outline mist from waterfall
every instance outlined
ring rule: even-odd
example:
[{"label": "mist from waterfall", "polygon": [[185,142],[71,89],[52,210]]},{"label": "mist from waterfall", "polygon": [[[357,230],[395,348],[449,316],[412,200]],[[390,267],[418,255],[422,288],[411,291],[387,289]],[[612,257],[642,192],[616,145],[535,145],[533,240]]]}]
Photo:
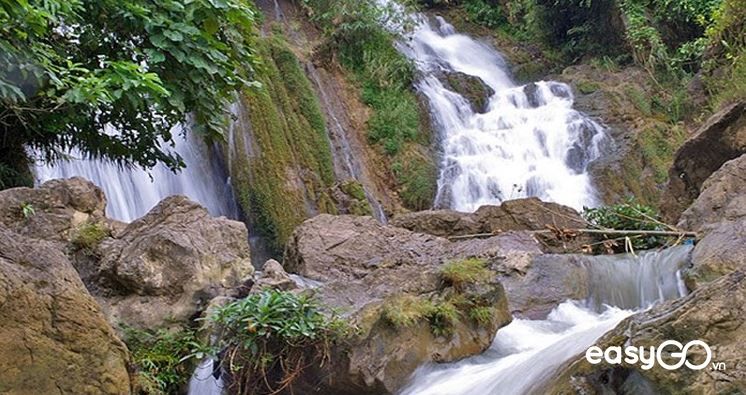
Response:
[{"label": "mist from waterfall", "polygon": [[[600,156],[599,146],[605,135],[603,128],[585,115],[573,109],[573,93],[568,85],[552,81],[541,81],[521,86],[516,85],[510,77],[505,61],[495,49],[466,35],[460,34],[442,18],[429,19],[415,13],[411,18],[416,27],[399,46],[401,51],[414,61],[421,75],[417,87],[428,99],[435,127],[439,135],[442,156],[435,207],[471,212],[486,204],[495,204],[506,200],[532,196],[580,209],[584,206],[596,206],[595,194],[587,169],[588,164]],[[444,76],[453,73],[459,73],[478,78],[494,92],[484,109],[474,108],[472,103],[449,87]]]},{"label": "mist from waterfall", "polygon": [[585,265],[589,273],[589,299],[582,301],[569,300],[559,305],[543,320],[514,319],[507,327],[499,329],[491,347],[483,354],[450,364],[427,364],[417,370],[401,395],[454,395],[485,394],[517,395],[541,393],[545,385],[566,362],[581,354],[599,338],[627,317],[655,303],[684,296],[687,291],[679,277],[679,270],[688,263],[692,246],[679,246],[660,251],[643,252],[640,256],[622,255],[585,258]]},{"label": "mist from waterfall", "polygon": [[174,173],[161,163],[148,171],[138,167],[121,167],[107,160],[85,158],[78,152],[70,152],[70,160],[37,165],[34,170],[37,185],[54,178],[67,178],[78,176],[85,178],[102,188],[107,200],[106,214],[113,219],[129,222],[143,215],[165,197],[173,195],[184,195],[206,207],[213,216],[226,216],[234,219],[238,219],[238,209],[234,200],[231,186],[221,163],[217,150],[207,146],[199,137],[189,133],[183,136],[181,127],[177,126],[170,131],[174,137],[174,150],[182,156],[186,167],[178,173]]}]

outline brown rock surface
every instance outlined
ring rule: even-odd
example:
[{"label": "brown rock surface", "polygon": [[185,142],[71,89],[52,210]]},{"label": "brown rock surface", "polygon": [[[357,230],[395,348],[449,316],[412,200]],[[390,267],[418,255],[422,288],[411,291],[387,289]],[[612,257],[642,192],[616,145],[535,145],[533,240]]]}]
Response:
[{"label": "brown rock surface", "polygon": [[495,277],[486,284],[465,289],[465,297],[483,300],[491,309],[493,320],[488,324],[478,324],[468,318],[466,311],[462,311],[451,335],[435,336],[426,320],[410,327],[396,328],[382,316],[382,311],[392,298],[408,295],[428,300],[446,297],[448,290],[441,281],[440,271],[444,263],[454,259],[477,257],[484,259],[492,269],[503,260],[508,250],[523,248],[537,252],[536,241],[526,234],[511,234],[484,240],[473,240],[457,243],[438,237],[380,224],[370,217],[320,215],[307,221],[296,230],[286,250],[284,266],[290,271],[325,283],[313,292],[327,306],[340,309],[347,319],[361,329],[358,335],[347,345],[334,351],[333,365],[318,375],[329,378],[324,393],[354,394],[371,394],[394,393],[420,364],[430,361],[452,361],[484,351],[491,343],[498,328],[511,321],[504,289]]},{"label": "brown rock surface", "polygon": [[130,393],[130,379],[128,371],[129,355],[124,345],[117,337],[94,300],[84,286],[72,264],[56,244],[22,235],[0,225],[0,353],[0,394],[107,394],[118,395]]},{"label": "brown rock surface", "polygon": [[155,328],[171,322],[183,322],[205,307],[211,299],[249,280],[254,271],[250,258],[247,231],[243,223],[222,218],[212,218],[206,209],[182,196],[172,196],[163,200],[145,216],[130,223],[123,231],[102,242],[98,250],[102,258],[96,276],[98,281],[96,294],[112,324],[122,322],[132,326]]},{"label": "brown rock surface", "polygon": [[675,222],[681,214],[699,195],[705,181],[726,162],[746,153],[746,103],[741,102],[733,104],[721,110],[712,116],[698,131],[695,135],[684,143],[675,154],[674,162],[669,172],[669,181],[666,191],[662,197],[661,211],[668,222]]}]

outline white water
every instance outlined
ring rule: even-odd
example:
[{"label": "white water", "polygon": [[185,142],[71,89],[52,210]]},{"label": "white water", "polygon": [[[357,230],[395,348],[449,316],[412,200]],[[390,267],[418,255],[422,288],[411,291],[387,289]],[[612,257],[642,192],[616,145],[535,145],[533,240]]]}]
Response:
[{"label": "white water", "polygon": [[182,137],[181,128],[176,126],[172,131],[175,142],[175,151],[181,155],[187,167],[176,174],[161,164],[148,171],[138,167],[122,168],[113,163],[104,160],[81,158],[77,152],[70,153],[72,160],[37,166],[34,171],[38,185],[50,179],[80,176],[91,181],[103,189],[107,200],[107,215],[111,218],[129,222],[143,215],[165,197],[178,194],[185,195],[206,207],[213,216],[223,215],[234,219],[238,218],[238,211],[233,198],[231,186],[214,154],[199,138],[188,133],[186,138]]},{"label": "white water", "polygon": [[489,394],[514,395],[540,393],[542,388],[565,362],[582,353],[605,333],[613,328],[626,317],[659,301],[684,296],[686,291],[678,278],[678,270],[687,262],[691,246],[680,246],[657,252],[647,252],[636,258],[629,256],[597,257],[588,261],[590,293],[589,301],[566,301],[555,308],[545,320],[533,320],[515,319],[507,326],[499,330],[490,349],[480,355],[450,364],[430,364],[420,367],[413,376],[409,385],[402,391],[402,395],[446,395]]},{"label": "white water", "polygon": [[224,385],[222,377],[215,378],[214,371],[214,360],[210,358],[201,361],[190,379],[188,391],[188,394],[209,395],[221,395],[223,391]]},{"label": "white water", "polygon": [[[518,87],[509,76],[505,62],[500,54],[488,45],[458,33],[441,17],[432,22],[419,14],[412,17],[417,26],[405,42],[400,45],[401,50],[415,62],[422,76],[417,87],[428,99],[436,127],[440,132],[442,155],[438,194],[434,205],[472,212],[482,205],[498,203],[505,200],[531,196],[564,204],[578,209],[597,204],[587,168],[588,163],[599,157],[599,145],[605,134],[601,126],[572,108],[573,96],[570,87],[560,82],[542,81]],[[441,80],[444,73],[458,72],[479,78],[494,91],[484,112],[475,111],[465,98],[448,88]]]}]

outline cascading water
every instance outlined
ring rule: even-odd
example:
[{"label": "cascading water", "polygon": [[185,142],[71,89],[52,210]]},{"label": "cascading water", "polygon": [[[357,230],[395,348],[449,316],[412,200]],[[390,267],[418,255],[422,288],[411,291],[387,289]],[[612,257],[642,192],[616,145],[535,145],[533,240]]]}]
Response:
[{"label": "cascading water", "polygon": [[234,200],[232,190],[218,157],[216,150],[212,150],[196,136],[188,132],[183,139],[181,127],[177,126],[171,132],[175,137],[175,151],[181,155],[187,167],[176,174],[161,164],[147,171],[136,167],[122,168],[113,163],[104,160],[80,158],[76,152],[71,153],[71,160],[38,166],[33,170],[38,184],[51,179],[81,176],[91,181],[103,189],[107,199],[107,215],[111,218],[129,222],[143,215],[165,197],[178,194],[185,195],[206,207],[211,214],[217,216],[222,215],[234,219],[238,218],[238,210]]},{"label": "cascading water", "polygon": [[[416,14],[413,18],[416,26],[406,42],[400,43],[400,50],[413,60],[422,76],[416,86],[427,97],[441,140],[442,160],[436,206],[452,208],[461,211],[473,211],[482,205],[499,203],[504,200],[532,196],[578,208],[595,205],[594,192],[586,166],[600,155],[599,146],[605,135],[602,127],[584,115],[572,109],[573,97],[571,90],[565,83],[542,81],[517,87],[508,74],[505,62],[498,52],[489,46],[457,32],[440,16],[434,22]],[[463,96],[448,88],[442,76],[455,72],[478,78],[494,91],[484,112],[476,111]]]},{"label": "cascading water", "polygon": [[514,319],[509,325],[500,329],[490,349],[481,355],[450,364],[431,364],[423,366],[414,374],[409,386],[402,391],[402,395],[424,395],[499,394],[503,395],[540,393],[543,386],[565,362],[583,352],[605,333],[613,328],[622,320],[638,310],[646,308],[655,302],[684,296],[686,291],[678,276],[678,270],[688,262],[691,246],[680,246],[657,252],[644,252],[637,258],[628,255],[599,257],[588,257],[586,265],[589,273],[590,296],[587,301],[567,301],[556,307],[545,320]]}]

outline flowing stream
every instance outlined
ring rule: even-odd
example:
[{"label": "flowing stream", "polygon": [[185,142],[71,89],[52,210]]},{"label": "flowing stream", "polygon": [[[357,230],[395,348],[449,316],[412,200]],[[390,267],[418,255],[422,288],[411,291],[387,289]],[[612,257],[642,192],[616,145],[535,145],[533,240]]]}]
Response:
[{"label": "flowing stream", "polygon": [[[427,97],[435,126],[440,135],[442,160],[435,206],[463,211],[473,211],[482,205],[499,203],[505,200],[533,196],[567,205],[579,209],[597,204],[587,169],[588,164],[600,155],[599,146],[605,135],[603,128],[585,115],[573,109],[573,93],[568,85],[552,81],[541,81],[521,86],[516,85],[510,77],[505,61],[495,49],[486,44],[459,33],[441,17],[430,19],[422,15],[409,15],[416,27],[399,46],[401,51],[414,61],[421,75],[416,87]],[[487,100],[486,108],[479,109],[449,86],[447,76],[456,73],[477,78],[494,92]],[[391,7],[391,2],[381,1]]]},{"label": "flowing stream", "polygon": [[514,319],[510,324],[499,330],[490,348],[483,354],[450,364],[429,364],[421,367],[415,372],[409,385],[402,391],[402,395],[429,395],[490,394],[513,395],[541,393],[543,388],[563,364],[582,353],[605,333],[615,327],[621,320],[660,301],[677,298],[686,295],[686,290],[679,278],[679,269],[688,262],[691,246],[679,246],[658,252],[644,252],[638,257],[627,255],[595,257],[588,257],[586,264],[589,274],[590,297],[584,301],[567,301],[559,305],[543,320]]},{"label": "flowing stream", "polygon": [[161,164],[147,171],[137,167],[122,168],[106,160],[81,158],[77,152],[71,153],[71,160],[37,166],[34,171],[38,185],[50,179],[80,176],[91,181],[103,189],[107,200],[107,216],[118,220],[129,222],[143,215],[165,197],[173,195],[185,195],[206,207],[213,216],[226,216],[234,219],[238,219],[238,209],[234,200],[231,186],[217,152],[191,133],[182,138],[180,126],[171,131],[175,138],[175,151],[181,155],[187,167],[176,174]]}]

